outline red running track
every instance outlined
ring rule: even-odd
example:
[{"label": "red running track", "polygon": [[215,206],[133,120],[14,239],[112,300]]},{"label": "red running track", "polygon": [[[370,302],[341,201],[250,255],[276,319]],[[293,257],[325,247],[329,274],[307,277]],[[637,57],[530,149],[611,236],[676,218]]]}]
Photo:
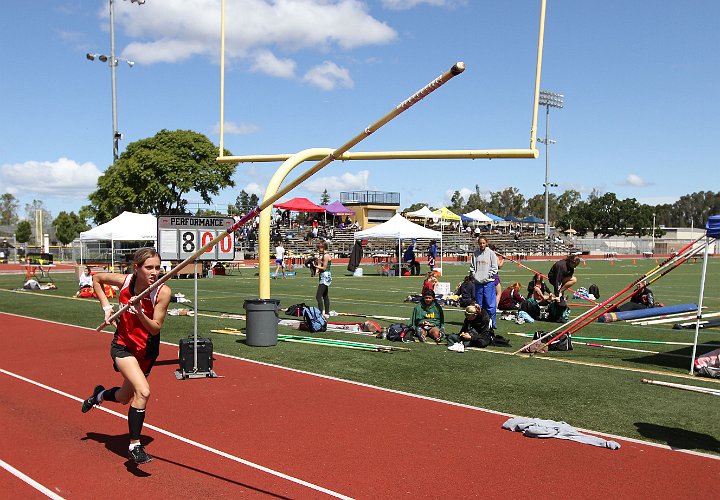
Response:
[{"label": "red running track", "polygon": [[[127,438],[126,407],[110,403],[83,415],[79,403],[98,382],[110,387],[122,380],[111,368],[108,333],[0,313],[3,347],[0,351],[0,423],[4,445],[0,449],[0,491],[12,493],[12,498],[42,498],[42,494],[2,467],[4,462],[61,497],[76,498],[280,497],[285,498],[326,498],[330,494],[358,498],[457,498],[461,497],[508,498],[688,498],[720,479],[720,460],[621,439],[622,448],[616,451],[555,439],[530,439],[500,428],[507,416],[215,354],[215,368],[222,378],[176,381],[177,347],[164,344],[150,380],[152,390],[144,433],[147,449],[156,460],[136,468],[126,458]],[[408,425],[393,415],[415,415],[415,425]]]}]

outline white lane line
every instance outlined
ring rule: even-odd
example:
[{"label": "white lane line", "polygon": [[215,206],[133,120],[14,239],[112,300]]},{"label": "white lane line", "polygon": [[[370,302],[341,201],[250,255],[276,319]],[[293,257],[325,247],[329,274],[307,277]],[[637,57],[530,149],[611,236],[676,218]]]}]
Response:
[{"label": "white lane line", "polygon": [[63,498],[55,493],[51,490],[39,483],[17,469],[0,459],[0,466],[15,476],[45,495],[50,498],[57,500],[63,500]]},{"label": "white lane line", "polygon": [[[172,438],[204,450],[269,474],[326,494],[330,496],[346,500],[351,500],[352,498],[337,492],[283,473],[241,458],[173,433],[156,426],[146,423],[143,428],[148,428]],[[0,373],[10,376],[62,396],[83,403],[83,399],[33,380],[0,368]],[[100,406],[95,408],[101,410],[122,419],[127,420],[127,416]]]}]

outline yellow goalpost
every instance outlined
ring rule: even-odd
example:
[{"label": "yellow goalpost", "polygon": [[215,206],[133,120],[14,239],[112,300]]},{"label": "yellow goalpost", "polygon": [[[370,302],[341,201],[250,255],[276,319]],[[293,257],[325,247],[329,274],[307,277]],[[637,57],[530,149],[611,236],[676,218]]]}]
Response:
[{"label": "yellow goalpost", "polygon": [[[546,0],[540,0],[540,9],[535,81],[533,95],[530,143],[528,149],[475,149],[453,150],[389,151],[361,152],[349,151],[350,147],[337,149],[323,148],[311,148],[295,153],[243,155],[224,156],[225,44],[225,0],[221,1],[220,105],[219,154],[216,160],[221,163],[282,162],[267,186],[261,207],[258,239],[259,279],[259,299],[270,299],[270,267],[262,264],[270,261],[270,221],[272,205],[268,201],[273,198],[277,199],[279,191],[288,192],[288,186],[280,191],[281,183],[293,169],[305,161],[321,161],[311,171],[292,182],[293,188],[334,160],[382,160],[405,159],[481,159],[520,158],[537,159],[539,155],[536,145],[537,139],[537,125],[546,7]],[[410,106],[435,89],[428,90],[432,83],[413,96],[414,97],[426,90],[427,94],[418,97]]]}]

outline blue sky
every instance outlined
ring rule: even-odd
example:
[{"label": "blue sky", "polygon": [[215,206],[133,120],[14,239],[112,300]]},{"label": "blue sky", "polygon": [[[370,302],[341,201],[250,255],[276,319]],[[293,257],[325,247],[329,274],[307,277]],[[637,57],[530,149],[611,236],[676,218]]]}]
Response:
[{"label": "blue sky", "polygon": [[[313,147],[337,148],[458,61],[466,62],[467,71],[358,145],[353,151],[528,148],[540,0],[227,0],[226,148],[236,155],[290,153]],[[559,185],[555,190],[577,189],[585,196],[593,189],[650,204],[671,203],[686,193],[719,189],[716,154],[720,80],[720,1],[612,0],[601,2],[548,0],[541,88],[565,94],[565,108],[550,110],[550,181]],[[108,0],[38,0],[5,3],[0,21],[2,119],[0,123],[0,193],[11,192],[24,204],[40,198],[53,214],[79,209],[112,159],[111,82],[109,65],[85,59],[87,52],[110,54]],[[128,143],[154,135],[159,129],[189,129],[203,133],[218,145],[220,0],[147,0],[145,5],[115,0],[116,56],[134,61],[133,68],[120,61],[117,71],[117,108],[122,152]],[[318,201],[324,188],[335,200],[343,190],[400,191],[402,208],[416,202],[445,205],[455,190],[488,192],[516,186],[527,198],[544,192],[545,148],[537,160],[443,160],[334,162],[290,194]],[[260,195],[279,163],[240,164],[234,177],[236,187],[222,192],[214,201],[218,206],[233,202],[241,189]],[[539,116],[538,136],[545,136],[544,108]],[[200,202],[192,193],[187,201]]]}]

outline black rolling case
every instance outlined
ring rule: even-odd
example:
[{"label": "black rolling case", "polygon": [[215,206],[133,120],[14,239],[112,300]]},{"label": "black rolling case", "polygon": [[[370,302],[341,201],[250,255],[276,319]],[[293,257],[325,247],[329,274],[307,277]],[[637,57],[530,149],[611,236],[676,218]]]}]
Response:
[{"label": "black rolling case", "polygon": [[[213,347],[212,340],[208,338],[197,338],[197,372],[211,372],[213,367]],[[190,373],[194,371],[194,337],[180,339],[179,346],[179,361],[181,372]]]}]

